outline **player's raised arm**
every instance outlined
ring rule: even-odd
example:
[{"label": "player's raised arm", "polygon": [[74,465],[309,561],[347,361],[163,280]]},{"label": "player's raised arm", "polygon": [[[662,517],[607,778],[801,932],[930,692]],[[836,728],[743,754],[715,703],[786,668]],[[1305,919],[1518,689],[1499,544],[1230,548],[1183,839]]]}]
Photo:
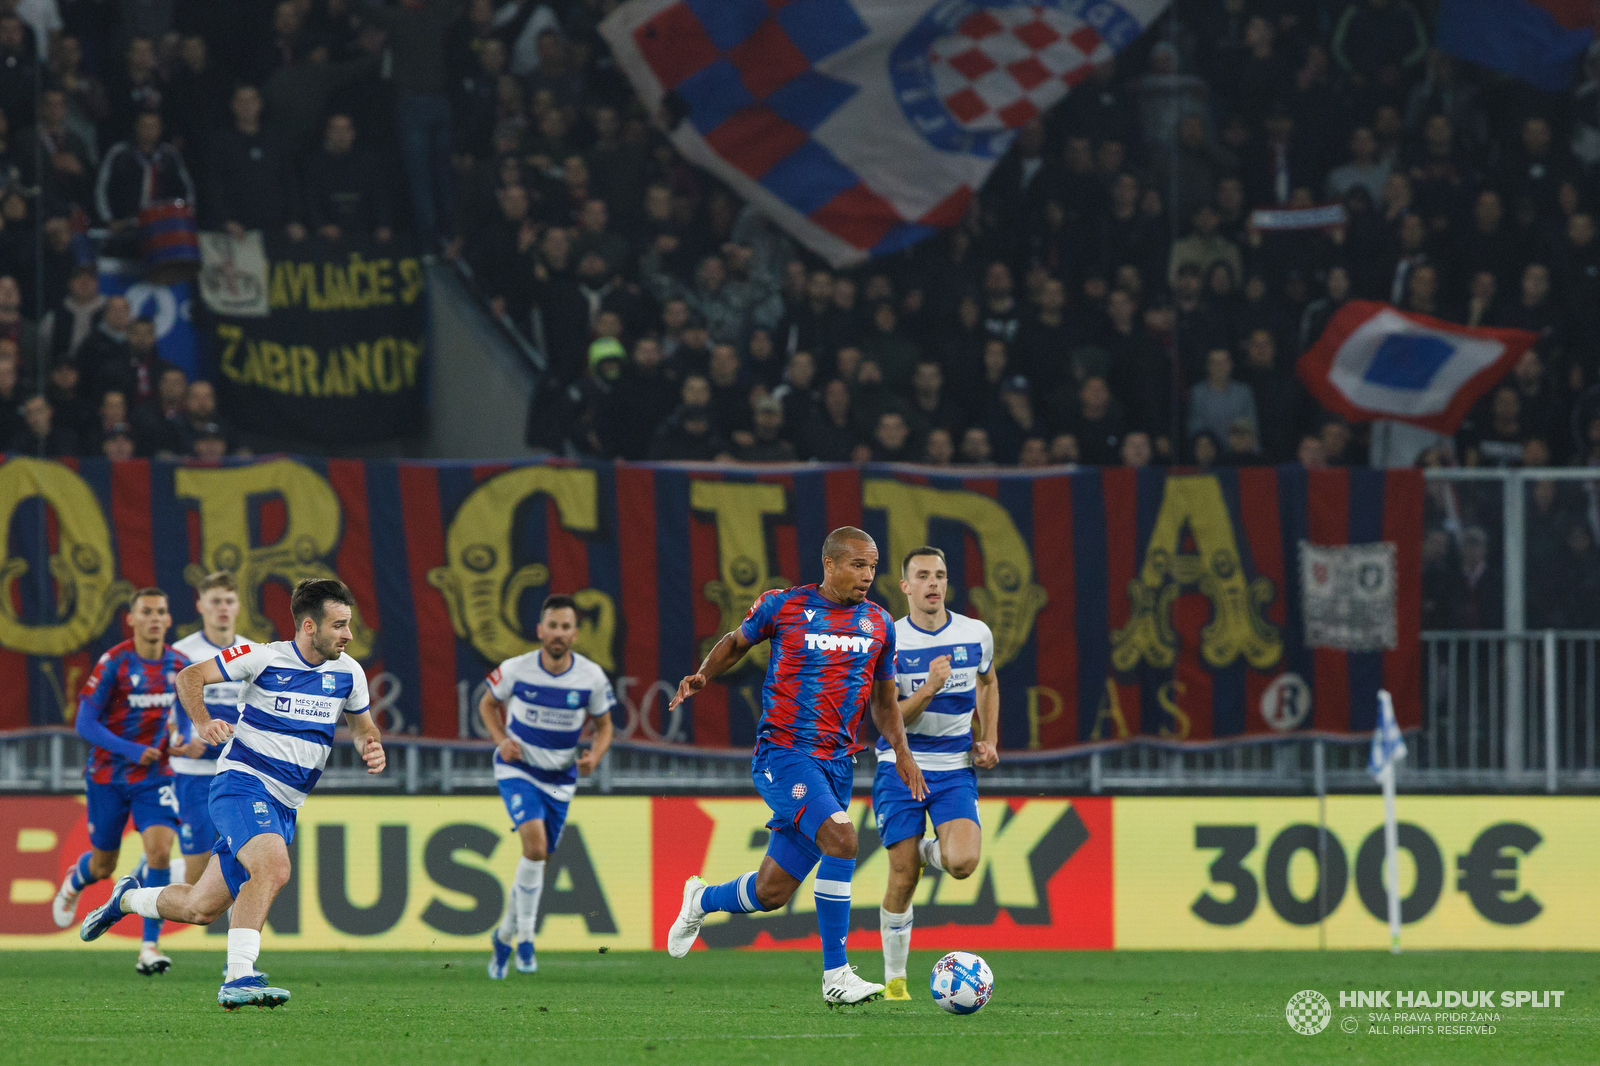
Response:
[{"label": "player's raised arm", "polygon": [[668,705],[668,710],[675,708],[686,699],[698,692],[711,680],[735,666],[754,645],[753,641],[747,640],[741,627],[733,630],[723,636],[708,654],[697,672],[682,679],[675,695]]},{"label": "player's raised arm", "polygon": [[909,747],[900,709],[897,684],[892,678],[884,679],[880,678],[873,681],[871,700],[872,716],[877,729],[895,753],[897,772],[914,798],[920,801],[926,796],[926,786],[921,770],[917,765]]},{"label": "player's raised arm", "polygon": [[948,654],[936,658],[930,663],[928,675],[923,684],[908,697],[899,700],[899,708],[903,725],[909,725],[920,717],[927,706],[943,688],[951,673],[951,660]]},{"label": "player's raised arm", "polygon": [[194,725],[195,736],[210,744],[222,744],[232,736],[232,727],[227,723],[212,718],[205,706],[203,695],[205,686],[234,680],[225,676],[214,658],[193,663],[178,673],[175,683],[175,688],[180,704]]}]

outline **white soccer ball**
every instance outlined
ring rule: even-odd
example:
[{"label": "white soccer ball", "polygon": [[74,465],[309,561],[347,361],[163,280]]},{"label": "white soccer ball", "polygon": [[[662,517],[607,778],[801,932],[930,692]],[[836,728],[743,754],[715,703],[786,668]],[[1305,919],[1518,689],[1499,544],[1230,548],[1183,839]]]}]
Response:
[{"label": "white soccer ball", "polygon": [[933,1000],[947,1012],[963,1015],[975,1013],[987,1003],[993,991],[994,979],[990,968],[982,958],[969,952],[956,951],[946,955],[933,966],[930,983]]}]

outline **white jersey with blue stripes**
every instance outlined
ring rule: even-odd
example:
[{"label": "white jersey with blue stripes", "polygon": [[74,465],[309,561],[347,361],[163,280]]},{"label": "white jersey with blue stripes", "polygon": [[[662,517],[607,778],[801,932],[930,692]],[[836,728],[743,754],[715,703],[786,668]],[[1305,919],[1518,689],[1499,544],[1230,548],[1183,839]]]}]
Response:
[{"label": "white jersey with blue stripes", "polygon": [[[202,697],[210,717],[235,725],[239,717],[238,706],[243,685],[237,682],[229,681],[205,686]],[[193,663],[214,657],[224,650],[237,648],[250,642],[236,634],[233,642],[224,648],[209,641],[203,628],[173,643],[173,647]],[[217,769],[216,758],[221,745],[208,749],[208,756],[197,758],[171,756],[168,761],[174,773],[205,776],[214,775]],[[181,740],[188,741],[193,737],[193,723],[179,705],[174,712],[173,728]]]},{"label": "white jersey with blue stripes", "polygon": [[301,807],[323,771],[341,714],[361,714],[369,709],[368,684],[362,667],[346,653],[315,666],[308,664],[292,641],[244,645],[220,651],[214,658],[225,678],[241,683],[239,716],[233,736],[218,758],[217,772],[237,771],[259,778],[278,801],[295,810]]},{"label": "white jersey with blue stripes", "polygon": [[[978,674],[989,674],[993,659],[993,636],[988,626],[980,620],[949,611],[947,623],[933,633],[919,628],[907,617],[896,621],[896,673],[900,698],[909,698],[927,679],[931,661],[948,654],[952,670],[941,691],[933,697],[920,716],[906,726],[908,744],[918,766],[925,771],[950,771],[970,766]],[[892,762],[896,756],[881,736],[877,744],[878,760]]]},{"label": "white jersey with blue stripes", "polygon": [[577,746],[586,718],[607,715],[616,705],[613,689],[600,665],[575,652],[567,669],[554,675],[544,668],[540,649],[506,660],[488,676],[492,695],[506,706],[506,730],[521,748],[521,759],[507,762],[497,751],[494,760],[495,779],[524,779],[558,802],[569,802],[575,793]]}]

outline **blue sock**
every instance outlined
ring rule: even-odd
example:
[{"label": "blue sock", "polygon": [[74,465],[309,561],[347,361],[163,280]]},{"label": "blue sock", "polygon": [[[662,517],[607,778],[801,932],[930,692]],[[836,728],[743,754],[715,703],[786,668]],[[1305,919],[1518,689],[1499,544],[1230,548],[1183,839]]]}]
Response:
[{"label": "blue sock", "polygon": [[815,902],[819,929],[823,947],[823,966],[826,971],[847,964],[845,941],[848,933],[851,902],[851,881],[855,867],[855,860],[823,856],[818,866],[815,884]]},{"label": "blue sock", "polygon": [[[149,868],[142,886],[148,888],[158,888],[168,886],[171,880],[171,873],[169,868],[158,869],[154,868]],[[147,919],[143,919],[143,941],[153,943],[158,941],[163,924],[161,919]]]},{"label": "blue sock", "polygon": [[725,883],[704,888],[700,898],[700,906],[706,912],[750,913],[764,909],[756,898],[754,884],[757,873],[751,872]]},{"label": "blue sock", "polygon": [[69,874],[69,881],[74,891],[78,891],[100,879],[90,872],[91,851],[84,851]]}]

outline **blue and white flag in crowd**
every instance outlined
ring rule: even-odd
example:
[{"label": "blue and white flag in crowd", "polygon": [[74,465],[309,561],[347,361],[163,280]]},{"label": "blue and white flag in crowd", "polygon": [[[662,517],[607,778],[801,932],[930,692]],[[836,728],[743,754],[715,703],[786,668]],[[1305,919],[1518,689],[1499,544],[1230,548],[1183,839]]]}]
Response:
[{"label": "blue and white flag in crowd", "polygon": [[838,266],[898,250],[957,222],[1021,126],[1056,103],[1093,68],[1133,41],[1167,5],[1163,0],[629,0],[602,22],[601,31],[639,94],[684,156],[713,173],[813,250]]},{"label": "blue and white flag in crowd", "polygon": [[159,285],[143,281],[137,271],[129,271],[121,260],[101,259],[98,264],[100,291],[107,295],[122,295],[128,298],[134,317],[148,316],[154,321],[157,337],[157,349],[160,357],[180,367],[193,379],[200,374],[198,343],[192,321],[192,285],[187,282]]},{"label": "blue and white flag in crowd", "polygon": [[1595,39],[1596,12],[1591,0],[1440,0],[1437,19],[1437,46],[1444,52],[1512,75],[1546,92],[1560,92],[1570,87],[1582,56]]},{"label": "blue and white flag in crowd", "polygon": [[1392,699],[1388,691],[1380,690],[1378,695],[1379,705],[1378,721],[1372,737],[1368,770],[1374,777],[1378,777],[1386,767],[1397,764],[1406,757],[1407,749],[1395,716]]},{"label": "blue and white flag in crowd", "polygon": [[1460,326],[1372,301],[1350,300],[1335,313],[1318,341],[1300,358],[1296,371],[1308,390],[1326,408],[1351,421],[1397,420],[1445,434],[1454,433],[1475,402],[1508,372],[1522,354],[1539,338],[1528,331]]}]

